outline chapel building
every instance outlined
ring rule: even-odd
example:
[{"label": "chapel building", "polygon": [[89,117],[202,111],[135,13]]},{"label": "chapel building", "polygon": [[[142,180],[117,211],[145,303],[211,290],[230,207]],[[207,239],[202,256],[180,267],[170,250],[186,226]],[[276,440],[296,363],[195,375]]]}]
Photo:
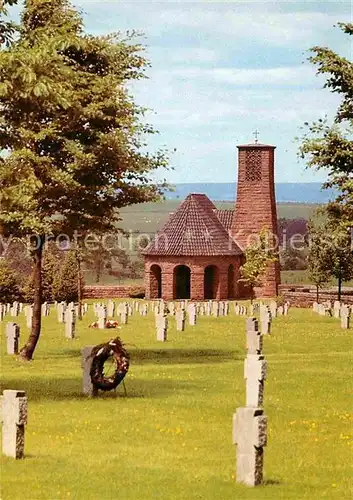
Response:
[{"label": "chapel building", "polygon": [[[254,242],[261,229],[266,228],[271,233],[274,245],[277,240],[277,218],[274,176],[274,146],[257,143],[238,146],[238,173],[237,196],[234,210],[218,210],[205,194],[190,194],[181,204],[176,212],[171,215],[166,223],[144,251],[146,299],[164,298],[164,300],[185,299],[198,300],[247,298],[250,291],[239,282],[240,274],[239,270],[244,260],[244,249]],[[279,262],[269,265],[260,287],[255,289],[255,297],[275,297],[278,293],[278,286],[280,282],[280,273]]]}]

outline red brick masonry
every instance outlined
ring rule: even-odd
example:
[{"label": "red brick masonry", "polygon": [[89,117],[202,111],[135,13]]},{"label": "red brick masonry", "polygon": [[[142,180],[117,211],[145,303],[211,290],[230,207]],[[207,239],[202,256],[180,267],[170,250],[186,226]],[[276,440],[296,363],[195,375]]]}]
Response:
[{"label": "red brick masonry", "polygon": [[[176,298],[191,298],[192,300],[236,298],[244,298],[248,296],[243,287],[238,287],[239,269],[244,257],[244,252],[247,247],[257,242],[259,233],[264,227],[273,235],[268,243],[276,249],[277,223],[274,177],[274,146],[256,143],[239,146],[239,160],[237,198],[235,211],[227,211],[217,210],[215,205],[203,194],[194,193],[189,195],[169,218],[166,224],[158,231],[150,245],[144,250],[146,298],[162,298],[169,300]],[[277,295],[280,278],[279,262],[270,265],[263,280],[263,285],[255,290],[256,297],[272,297]]]},{"label": "red brick masonry", "polygon": [[[259,144],[250,145],[238,146],[239,153],[238,158],[238,173],[237,196],[235,209],[231,232],[234,242],[243,249],[255,241],[250,236],[258,235],[264,227],[273,235],[278,235],[274,175],[274,146]],[[262,289],[256,291],[256,296],[270,297],[276,295],[280,281],[280,273],[279,262],[269,266]]]},{"label": "red brick masonry", "polygon": [[[204,273],[206,266],[214,266],[216,271],[212,285],[212,297],[218,300],[236,297],[238,288],[237,281],[239,277],[239,257],[234,256],[214,257],[207,257],[199,256],[193,257],[165,256],[159,257],[155,260],[151,257],[145,258],[145,286],[147,293],[145,298],[157,298],[158,294],[154,293],[156,286],[152,270],[154,265],[159,264],[162,275],[162,297],[166,300],[173,300],[176,296],[176,284],[175,271],[179,265],[185,265],[190,269],[191,275],[191,296],[193,300],[204,300],[204,284],[205,278]],[[230,275],[230,265],[232,273]]]}]

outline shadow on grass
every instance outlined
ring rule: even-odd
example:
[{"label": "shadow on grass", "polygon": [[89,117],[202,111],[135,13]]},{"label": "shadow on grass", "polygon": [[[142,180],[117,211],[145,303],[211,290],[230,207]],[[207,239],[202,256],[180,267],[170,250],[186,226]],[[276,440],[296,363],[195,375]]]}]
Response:
[{"label": "shadow on grass", "polygon": [[64,359],[71,358],[81,358],[81,350],[79,349],[65,349],[57,350],[59,349],[48,350],[48,352],[46,356],[46,358],[50,359],[59,358],[66,358]]},{"label": "shadow on grass", "polygon": [[[231,361],[244,360],[244,352],[226,349],[202,349],[194,348],[175,349],[171,348],[167,349],[140,349],[136,346],[127,342],[126,348],[130,355],[132,361],[139,364],[148,363],[173,363],[177,364],[192,363],[216,362],[221,363],[227,361]],[[81,358],[81,349],[63,349],[51,351],[47,358]]]},{"label": "shadow on grass", "polygon": [[262,484],[263,486],[272,485],[280,485],[282,484],[281,481],[274,479],[265,479]]},{"label": "shadow on grass", "polygon": [[244,353],[234,351],[215,349],[160,349],[156,350],[144,349],[131,349],[129,351],[132,363],[141,364],[155,363],[156,364],[187,364],[210,363],[220,363],[239,360],[243,361],[244,357]]},{"label": "shadow on grass", "polygon": [[[29,401],[60,401],[89,400],[90,398],[80,392],[81,380],[78,378],[66,378],[48,379],[36,377],[26,380],[3,378],[0,387],[0,392],[7,389],[25,390]],[[98,399],[127,398],[125,399],[140,398],[156,398],[167,397],[177,393],[184,393],[188,391],[194,391],[197,387],[194,383],[171,379],[156,379],[150,380],[144,379],[130,378],[127,376],[125,380],[125,384],[127,392],[127,397],[125,394],[123,384],[120,384],[116,390],[107,392],[99,391]]]},{"label": "shadow on grass", "polygon": [[[131,363],[138,364],[187,364],[212,363],[219,363],[233,361],[243,361],[244,357],[244,353],[239,351],[224,350],[218,349],[155,349],[140,349],[127,345],[126,347],[130,355]],[[50,353],[50,357],[55,358],[81,358],[81,353],[80,349],[62,349],[62,351]]]}]

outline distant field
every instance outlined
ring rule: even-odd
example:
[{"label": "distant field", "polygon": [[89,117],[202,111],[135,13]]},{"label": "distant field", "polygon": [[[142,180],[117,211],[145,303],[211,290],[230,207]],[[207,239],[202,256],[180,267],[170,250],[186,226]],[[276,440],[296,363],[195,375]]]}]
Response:
[{"label": "distant field", "polygon": [[300,270],[298,271],[281,271],[281,282],[285,284],[306,284],[310,283],[308,277],[307,271],[305,270]]},{"label": "distant field", "polygon": [[[163,225],[167,220],[170,214],[176,211],[183,200],[168,200],[158,203],[149,203],[133,205],[125,208],[121,210],[121,228],[133,234],[131,241],[136,241],[136,233],[147,234],[151,238]],[[294,219],[302,218],[308,220],[320,205],[316,204],[284,203],[278,203],[277,208],[279,218]],[[304,284],[308,284],[309,282],[305,271],[286,271],[282,273],[282,283]],[[113,285],[142,284],[144,280],[138,280],[119,279],[104,273],[99,284]],[[136,255],[133,244],[130,243],[129,238],[122,241],[123,247],[127,250],[130,256]],[[220,209],[234,209],[234,203],[229,201],[219,201],[214,204]],[[94,284],[93,276],[87,274],[85,278],[86,284]],[[330,283],[331,286],[336,283]]]},{"label": "distant field", "polygon": [[83,271],[84,283],[87,285],[93,285],[104,286],[102,285],[111,286],[119,286],[117,285],[126,286],[134,285],[138,286],[143,285],[145,279],[141,278],[137,278],[133,279],[124,277],[125,278],[119,278],[115,276],[110,275],[107,273],[103,273],[101,277],[99,282],[97,283],[95,278],[93,274],[88,271]]},{"label": "distant field", "polygon": [[314,213],[320,205],[316,204],[304,204],[286,203],[282,203],[277,205],[278,215],[279,218],[284,218],[291,219],[302,218],[308,220]]},{"label": "distant field", "polygon": [[[129,206],[121,210],[121,228],[129,232],[134,233],[134,237],[130,240],[135,241],[136,237],[136,233],[146,234],[152,237],[156,231],[160,229],[167,220],[170,214],[176,211],[182,200],[167,200],[159,203],[148,203]],[[279,218],[293,219],[302,218],[308,220],[320,205],[314,204],[284,203],[278,203],[277,208]],[[281,274],[282,283],[301,284],[308,284],[309,282],[306,271],[283,271]],[[107,274],[104,274],[99,284],[114,285],[122,285],[135,284],[140,285],[143,283],[143,279],[130,280],[125,278],[120,280]],[[225,201],[220,201],[215,203],[218,209],[230,209],[234,208],[233,202]],[[132,250],[133,246],[129,244],[129,240],[124,240],[123,245],[131,256],[136,255],[136,251]],[[94,284],[94,278],[90,275],[85,275],[86,284]],[[335,286],[336,282],[330,281],[329,286]],[[353,282],[343,284],[346,286],[353,286]]]},{"label": "distant field", "polygon": [[[310,280],[309,280],[307,271],[303,270],[304,271],[281,271],[281,280],[283,284],[310,284]],[[328,284],[329,287],[333,287],[337,286],[337,280],[332,279]],[[349,281],[344,283],[344,287],[353,287],[353,281]]]},{"label": "distant field", "polygon": [[[176,211],[182,200],[167,200],[159,203],[149,203],[133,205],[125,208],[121,210],[121,216],[122,218],[121,227],[127,231],[146,233],[155,233],[164,224],[171,213]],[[319,205],[310,204],[282,203],[278,205],[278,218],[294,219],[299,218],[309,219]],[[234,203],[227,201],[215,203],[218,209],[230,209],[234,208]]]}]

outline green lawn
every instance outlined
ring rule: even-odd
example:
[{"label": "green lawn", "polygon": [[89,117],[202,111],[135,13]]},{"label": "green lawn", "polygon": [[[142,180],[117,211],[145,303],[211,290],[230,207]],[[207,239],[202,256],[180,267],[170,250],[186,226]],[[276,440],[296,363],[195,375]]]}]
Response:
[{"label": "green lawn", "polygon": [[[4,354],[5,336],[1,335],[2,360],[1,364],[2,388],[26,389],[29,399],[29,422],[26,429],[26,459],[19,461],[3,458],[1,463],[2,499],[77,499],[81,500],[218,499],[347,499],[352,497],[353,410],[352,405],[352,331],[341,330],[337,320],[316,315],[308,310],[292,309],[288,317],[276,318],[272,335],[265,338],[264,351],[270,369],[265,389],[265,410],[269,420],[269,437],[265,455],[265,485],[252,490],[234,482],[235,449],[231,441],[232,415],[237,407],[244,405],[243,361],[245,353],[245,319],[232,315],[218,319],[201,317],[196,327],[188,327],[184,333],[176,333],[172,318],[168,343],[162,344],[155,342],[154,321],[151,313],[146,319],[136,315],[119,332],[131,352],[131,367],[126,379],[128,397],[124,397],[123,390],[94,399],[81,396],[80,347],[99,343],[112,337],[116,331],[89,330],[87,324],[94,319],[92,312],[78,327],[78,339],[65,341],[63,325],[56,324],[55,315],[44,319],[43,332],[33,363],[24,363]],[[21,316],[22,340],[28,332]]]},{"label": "green lawn", "polygon": [[[284,284],[301,284],[306,285],[310,284],[310,280],[308,277],[308,270],[297,270],[295,271],[281,271],[281,282]],[[333,278],[327,284],[328,287],[337,287],[337,280]],[[353,280],[343,283],[343,287],[353,287]]]}]

